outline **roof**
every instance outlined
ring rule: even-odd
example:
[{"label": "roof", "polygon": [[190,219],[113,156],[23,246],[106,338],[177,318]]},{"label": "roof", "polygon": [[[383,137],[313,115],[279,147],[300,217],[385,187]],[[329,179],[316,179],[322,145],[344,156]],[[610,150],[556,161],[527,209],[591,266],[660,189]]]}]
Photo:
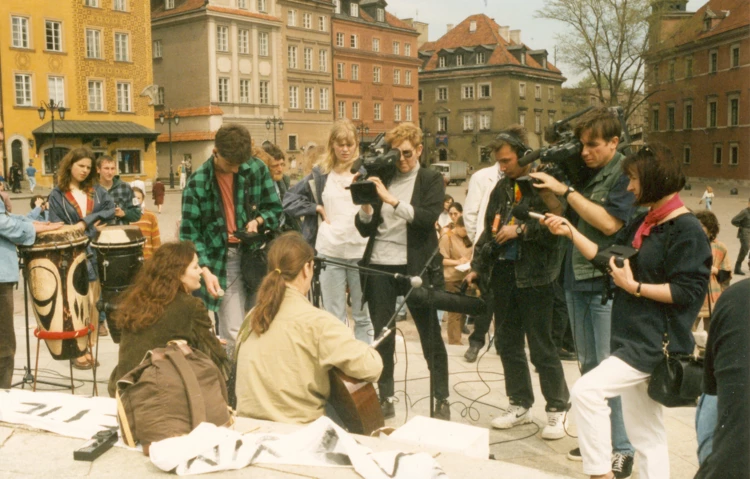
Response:
[{"label": "roof", "polygon": [[[482,66],[493,65],[512,65],[523,66],[509,50],[522,48],[526,50],[524,66],[554,73],[562,73],[548,60],[546,70],[530,54],[539,51],[533,50],[522,43],[518,44],[507,41],[499,34],[500,27],[494,20],[483,14],[476,14],[468,17],[436,41],[424,43],[419,50],[421,54],[431,54],[422,71],[433,71],[438,69],[438,54],[444,50],[450,51],[451,49],[479,47],[492,51],[487,62]],[[471,33],[470,28],[471,22],[476,22],[476,30]]]},{"label": "roof", "polygon": [[[63,137],[95,136],[138,137],[146,138],[150,137],[154,138],[160,134],[157,131],[129,121],[89,121],[67,120],[59,120],[55,122],[55,135]],[[52,122],[50,121],[33,130],[32,134],[44,136],[52,134]]]},{"label": "roof", "polygon": [[253,12],[246,10],[226,7],[210,4],[208,0],[175,0],[175,8],[167,10],[165,8],[165,3],[162,1],[157,2],[157,6],[151,10],[151,16],[152,20],[163,18],[196,11],[202,10],[233,14],[246,17],[279,22],[280,18],[271,15]]},{"label": "roof", "polygon": [[[172,110],[177,116],[182,117],[194,117],[218,115],[223,115],[224,113],[220,107],[211,105],[212,106],[199,107],[176,109]],[[156,110],[154,114],[154,119],[158,120],[160,115],[164,112]]]},{"label": "roof", "polygon": [[[746,0],[710,0],[699,9],[689,18],[683,21],[675,33],[662,43],[658,49],[675,47],[709,38],[723,33],[750,25],[750,2]],[[706,16],[715,19],[716,25],[711,29],[705,32],[703,23]]]},{"label": "roof", "polygon": [[[342,19],[352,21],[358,21],[371,24],[382,25],[384,24],[377,21],[362,8],[359,8],[359,17],[352,17],[350,16],[342,10],[342,13],[336,14],[333,16],[337,19]],[[391,14],[386,9],[385,14],[385,23],[389,26],[396,28],[410,31],[416,34],[418,34],[417,30],[407,23],[399,19],[395,16]],[[368,2],[366,5],[364,2],[360,2],[361,7],[364,7],[376,4],[378,2]]]},{"label": "roof", "polygon": [[[173,142],[207,141],[212,141],[215,139],[216,131],[186,131],[184,132],[172,132],[171,138]],[[157,143],[169,143],[169,134],[163,133],[156,138]]]}]

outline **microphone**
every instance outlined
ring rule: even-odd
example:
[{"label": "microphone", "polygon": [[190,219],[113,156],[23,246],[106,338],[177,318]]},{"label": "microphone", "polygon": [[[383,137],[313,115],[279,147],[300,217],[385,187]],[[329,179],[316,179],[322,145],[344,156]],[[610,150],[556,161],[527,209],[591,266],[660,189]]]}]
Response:
[{"label": "microphone", "polygon": [[394,279],[408,281],[412,288],[420,288],[423,284],[423,279],[419,276],[413,276],[403,275],[399,273],[394,273]]},{"label": "microphone", "polygon": [[527,205],[523,204],[519,204],[512,209],[512,215],[518,219],[523,221],[527,220],[531,218],[539,220],[540,219],[544,219],[545,217],[544,215],[536,212],[530,211]]},{"label": "microphone", "polygon": [[435,310],[440,310],[476,316],[483,314],[486,308],[486,302],[479,298],[457,293],[452,293],[441,290],[437,290],[422,288],[412,290],[410,298],[421,307],[429,307],[433,305]]},{"label": "microphone", "polygon": [[375,349],[377,349],[384,340],[393,332],[395,328],[391,327],[392,328],[384,328],[381,332],[378,338],[377,338],[372,342],[370,346]]},{"label": "microphone", "polygon": [[546,148],[542,148],[531,152],[518,159],[518,166],[523,167],[532,163],[541,157],[542,154],[546,152]]}]

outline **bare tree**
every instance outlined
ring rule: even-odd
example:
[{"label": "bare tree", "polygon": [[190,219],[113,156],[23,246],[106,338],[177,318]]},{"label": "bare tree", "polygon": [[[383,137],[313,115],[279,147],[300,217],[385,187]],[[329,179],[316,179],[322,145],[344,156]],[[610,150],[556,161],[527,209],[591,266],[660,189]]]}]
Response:
[{"label": "bare tree", "polygon": [[556,36],[561,60],[574,67],[577,73],[585,73],[593,82],[593,86],[597,89],[600,103],[623,106],[626,120],[642,101],[642,90],[644,85],[645,56],[648,45],[650,0],[549,0],[545,7],[536,12],[536,17],[560,21],[567,26],[567,31]]}]

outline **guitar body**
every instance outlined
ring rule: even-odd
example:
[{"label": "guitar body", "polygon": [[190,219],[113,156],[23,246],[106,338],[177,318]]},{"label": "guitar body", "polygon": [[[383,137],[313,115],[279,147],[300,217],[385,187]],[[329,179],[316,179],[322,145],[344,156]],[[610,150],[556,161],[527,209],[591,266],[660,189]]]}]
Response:
[{"label": "guitar body", "polygon": [[374,431],[384,426],[384,420],[377,393],[372,383],[361,381],[352,378],[335,368],[329,371],[331,389],[328,401],[339,416],[349,432],[368,436]]}]

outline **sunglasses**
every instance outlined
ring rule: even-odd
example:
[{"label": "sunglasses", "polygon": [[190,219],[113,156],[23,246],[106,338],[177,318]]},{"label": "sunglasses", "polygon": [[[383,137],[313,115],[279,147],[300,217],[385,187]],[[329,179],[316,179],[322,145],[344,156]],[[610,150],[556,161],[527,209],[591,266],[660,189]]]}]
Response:
[{"label": "sunglasses", "polygon": [[414,150],[401,150],[401,154],[402,154],[404,158],[409,159],[413,156],[414,152]]}]

